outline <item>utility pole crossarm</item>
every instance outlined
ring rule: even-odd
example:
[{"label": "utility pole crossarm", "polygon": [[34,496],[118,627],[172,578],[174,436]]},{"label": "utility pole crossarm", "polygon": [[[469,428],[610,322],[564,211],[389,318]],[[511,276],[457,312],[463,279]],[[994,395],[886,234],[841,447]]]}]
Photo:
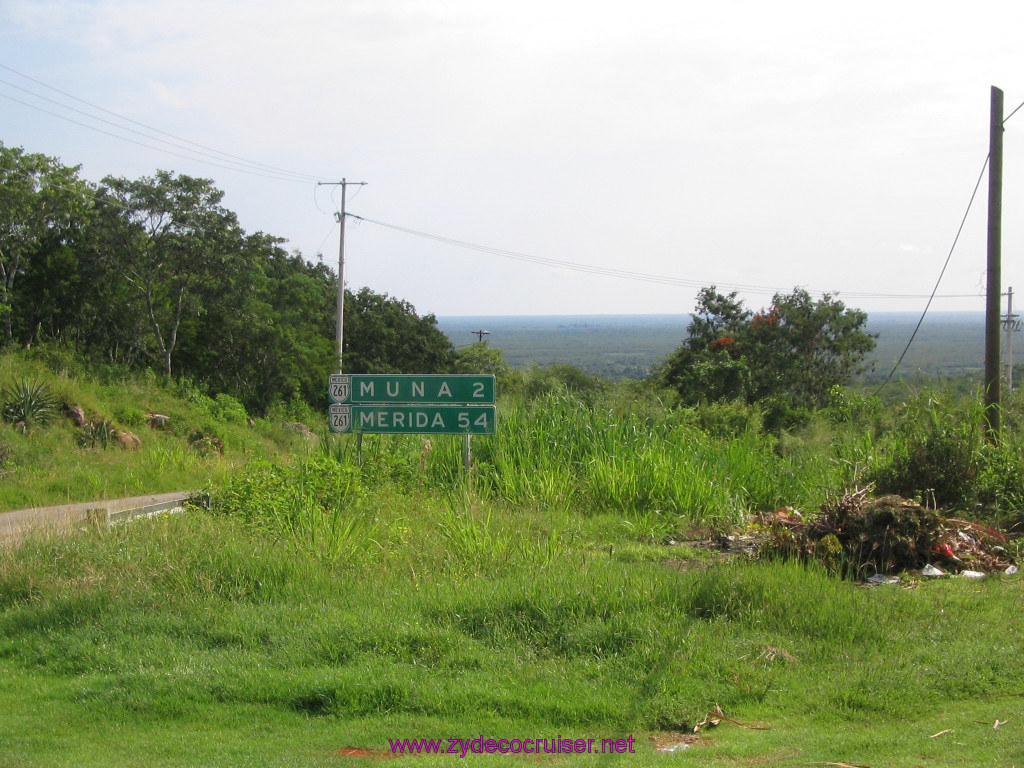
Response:
[{"label": "utility pole crossarm", "polygon": [[337,373],[341,373],[343,363],[344,289],[344,260],[347,186],[363,186],[368,182],[349,182],[344,178],[338,182],[318,182],[318,186],[328,185],[333,186],[340,186],[342,191],[340,212],[335,214],[340,225],[339,250],[338,282],[336,318],[337,353]]}]

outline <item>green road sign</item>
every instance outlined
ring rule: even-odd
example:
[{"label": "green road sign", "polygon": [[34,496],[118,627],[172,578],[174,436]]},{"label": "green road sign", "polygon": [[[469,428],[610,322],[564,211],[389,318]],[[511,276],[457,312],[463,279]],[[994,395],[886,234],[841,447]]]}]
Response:
[{"label": "green road sign", "polygon": [[494,434],[496,430],[496,410],[494,405],[365,405],[331,404],[329,418],[330,431],[338,433],[415,434],[466,434],[471,435]]},{"label": "green road sign", "polygon": [[491,375],[426,375],[404,374],[332,374],[329,380],[329,397],[332,403],[340,404],[375,403],[491,404],[495,402],[495,377]]}]

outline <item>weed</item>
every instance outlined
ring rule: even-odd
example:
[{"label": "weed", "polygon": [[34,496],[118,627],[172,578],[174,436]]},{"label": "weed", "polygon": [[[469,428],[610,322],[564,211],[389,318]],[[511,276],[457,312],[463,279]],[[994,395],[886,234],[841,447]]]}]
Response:
[{"label": "weed", "polygon": [[931,396],[922,396],[905,405],[898,427],[890,437],[891,450],[887,459],[876,465],[866,479],[876,484],[880,492],[922,498],[943,508],[971,503],[976,495],[976,482],[980,471],[982,437],[980,428],[981,420],[978,406],[963,410],[954,409]]},{"label": "weed", "polygon": [[449,566],[454,570],[478,573],[508,562],[512,549],[510,538],[494,529],[490,509],[481,510],[479,503],[465,493],[454,494],[448,498],[438,525],[439,534],[444,543]]},{"label": "weed", "polygon": [[105,420],[88,421],[82,428],[79,437],[79,443],[84,447],[92,449],[106,449],[116,442],[116,427],[112,422]]},{"label": "weed", "polygon": [[146,416],[141,409],[131,404],[123,404],[113,413],[116,421],[126,426],[137,427],[146,424]]}]

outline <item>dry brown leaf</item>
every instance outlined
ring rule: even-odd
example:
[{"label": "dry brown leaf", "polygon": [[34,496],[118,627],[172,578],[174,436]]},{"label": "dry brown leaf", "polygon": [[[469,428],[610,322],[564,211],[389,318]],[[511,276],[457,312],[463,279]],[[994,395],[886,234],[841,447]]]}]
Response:
[{"label": "dry brown leaf", "polygon": [[[745,729],[758,730],[773,730],[772,728],[764,726],[750,726],[739,722],[724,715],[721,711],[721,709],[716,707],[717,712],[710,712],[706,713],[709,717],[726,721],[737,726]],[[704,722],[713,725],[718,725],[719,723],[714,720],[708,721]]]}]

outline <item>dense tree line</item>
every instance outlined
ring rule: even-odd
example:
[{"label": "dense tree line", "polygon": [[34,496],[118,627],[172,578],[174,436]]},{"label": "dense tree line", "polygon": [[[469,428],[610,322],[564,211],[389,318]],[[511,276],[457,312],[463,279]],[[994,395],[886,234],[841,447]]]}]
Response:
[{"label": "dense tree line", "polygon": [[[337,275],[324,265],[283,249],[281,240],[261,232],[245,233],[212,181],[163,171],[135,180],[107,176],[97,186],[79,178],[79,167],[65,166],[56,159],[0,145],[0,346],[28,348],[42,344],[64,344],[88,362],[114,364],[130,369],[152,368],[166,376],[189,377],[212,392],[233,394],[253,411],[263,411],[276,401],[299,397],[314,405],[326,399],[326,377],[336,366],[335,324]],[[409,303],[365,289],[345,293],[346,331],[344,359],[347,372],[448,372],[458,357],[432,315],[420,316]]]}]

